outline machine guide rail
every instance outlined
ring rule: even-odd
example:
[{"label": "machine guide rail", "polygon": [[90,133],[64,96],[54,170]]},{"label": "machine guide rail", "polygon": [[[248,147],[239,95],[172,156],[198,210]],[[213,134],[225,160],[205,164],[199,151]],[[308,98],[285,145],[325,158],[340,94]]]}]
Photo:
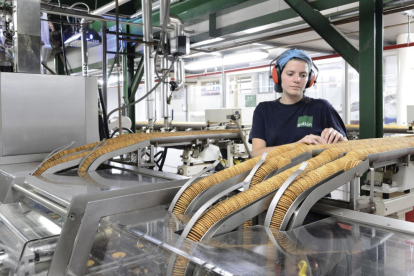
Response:
[{"label": "machine guide rail", "polygon": [[172,212],[177,202],[186,189],[195,183],[203,174],[212,169],[215,168],[220,161],[218,160],[212,164],[212,165],[205,168],[186,182],[175,196],[169,207],[168,211],[171,212]]},{"label": "machine guide rail", "polygon": [[280,199],[284,193],[289,187],[299,174],[301,174],[306,168],[308,164],[307,162],[303,162],[299,168],[299,169],[295,171],[292,175],[290,175],[287,179],[277,191],[270,205],[269,206],[268,211],[266,215],[264,224],[266,227],[270,227],[270,223],[273,215],[273,213]]},{"label": "machine guide rail", "polygon": [[251,171],[250,173],[244,181],[233,186],[229,188],[218,194],[209,200],[204,205],[199,208],[197,212],[193,215],[191,219],[183,231],[184,232],[180,235],[183,237],[187,237],[187,236],[190,232],[195,224],[208,208],[210,208],[216,201],[225,196],[231,192],[241,188],[248,188],[252,179],[258,168],[262,165],[265,160],[267,156],[267,153],[264,153],[261,158]]}]

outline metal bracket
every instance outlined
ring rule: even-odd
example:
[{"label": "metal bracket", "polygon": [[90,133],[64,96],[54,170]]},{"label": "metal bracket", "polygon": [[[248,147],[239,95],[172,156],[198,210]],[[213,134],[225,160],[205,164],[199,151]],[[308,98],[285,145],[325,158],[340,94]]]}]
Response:
[{"label": "metal bracket", "polygon": [[246,184],[243,186],[244,190],[247,190],[249,187],[252,179],[257,171],[264,162],[267,157],[268,153],[266,152],[265,154],[264,152],[261,158],[256,164],[253,168],[250,173],[243,182]]},{"label": "metal bracket", "polygon": [[102,146],[106,145],[107,143],[107,141],[106,140],[102,140],[99,144],[94,147],[84,158],[80,161],[78,169],[79,168],[80,168],[88,157],[93,153],[99,148]]},{"label": "metal bracket", "polygon": [[169,207],[168,211],[171,212],[172,212],[178,200],[187,188],[191,186],[201,175],[212,169],[216,167],[220,161],[218,160],[217,160],[212,165],[205,168],[201,171],[186,182],[181,188],[175,196]]},{"label": "metal bracket", "polygon": [[278,190],[273,199],[268,209],[268,211],[265,218],[264,226],[265,226],[270,228],[271,219],[272,219],[274,211],[280,199],[284,193],[300,173],[302,173],[306,168],[308,164],[307,162],[303,162],[299,169],[292,174],[287,179]]},{"label": "metal bracket", "polygon": [[121,148],[120,149],[109,152],[100,156],[93,161],[88,168],[87,171],[95,171],[97,167],[105,161],[113,157],[115,157],[123,154],[126,153],[132,152],[137,150],[137,149],[146,147],[150,145],[150,141],[149,140],[145,140],[145,141],[140,142]]}]

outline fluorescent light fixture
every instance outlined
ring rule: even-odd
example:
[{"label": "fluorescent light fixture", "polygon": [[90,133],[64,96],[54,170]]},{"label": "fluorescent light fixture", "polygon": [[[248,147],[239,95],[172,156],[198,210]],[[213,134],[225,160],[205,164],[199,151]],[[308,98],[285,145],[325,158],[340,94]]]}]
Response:
[{"label": "fluorescent light fixture", "polygon": [[201,46],[207,44],[218,42],[224,40],[224,38],[217,37],[219,38],[215,38],[202,41],[192,44],[191,45],[192,48],[195,47]]},{"label": "fluorescent light fixture", "polygon": [[269,55],[268,51],[257,49],[259,50],[255,50],[226,55],[224,56],[224,60],[221,58],[215,58],[203,59],[192,62],[185,63],[185,69],[190,70],[200,70],[217,67],[221,67],[224,62],[224,66],[244,63],[248,63],[266,59]]}]

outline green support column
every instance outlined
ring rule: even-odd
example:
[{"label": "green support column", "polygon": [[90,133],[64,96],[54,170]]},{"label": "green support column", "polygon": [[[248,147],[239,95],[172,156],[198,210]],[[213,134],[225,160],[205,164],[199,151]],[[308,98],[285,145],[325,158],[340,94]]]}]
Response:
[{"label": "green support column", "polygon": [[377,120],[376,119],[376,76],[376,56],[375,52],[376,42],[375,29],[376,25],[375,16],[375,0],[366,0],[364,1],[360,1],[359,6],[360,15],[359,28],[360,32],[359,37],[359,48],[360,56],[359,63],[360,67],[359,74],[359,82],[360,130],[360,139],[372,138],[376,137]]},{"label": "green support column", "polygon": [[359,71],[359,62],[358,51],[347,39],[347,38],[331,25],[327,18],[314,8],[311,4],[304,0],[285,0],[285,2],[303,18],[325,41],[347,61],[355,70]]},{"label": "green support column", "polygon": [[139,63],[136,71],[131,83],[131,92],[132,92],[129,99],[129,102],[133,102],[135,99],[135,95],[137,91],[142,80],[142,79],[144,72],[144,57],[142,57]]},{"label": "green support column", "polygon": [[376,0],[375,6],[376,34],[376,82],[375,86],[376,94],[376,135],[375,137],[379,138],[383,137],[383,111],[384,107],[383,100],[383,29],[383,0]]},{"label": "green support column", "polygon": [[64,63],[63,62],[59,54],[56,54],[54,58],[55,72],[58,75],[65,75]]}]

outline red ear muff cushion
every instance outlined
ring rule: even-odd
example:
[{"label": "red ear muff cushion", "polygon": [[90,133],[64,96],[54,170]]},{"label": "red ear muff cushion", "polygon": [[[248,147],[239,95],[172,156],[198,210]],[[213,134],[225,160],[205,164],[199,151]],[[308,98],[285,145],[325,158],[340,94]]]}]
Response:
[{"label": "red ear muff cushion", "polygon": [[306,88],[308,88],[312,87],[315,81],[315,76],[313,73],[312,76],[310,78],[309,82],[307,83],[309,83]]},{"label": "red ear muff cushion", "polygon": [[279,85],[279,80],[277,70],[275,65],[272,70],[272,78],[275,84]]},{"label": "red ear muff cushion", "polygon": [[316,78],[316,76],[313,71],[312,69],[309,75],[309,79],[307,83],[305,88],[309,88],[313,86],[315,82]]}]

